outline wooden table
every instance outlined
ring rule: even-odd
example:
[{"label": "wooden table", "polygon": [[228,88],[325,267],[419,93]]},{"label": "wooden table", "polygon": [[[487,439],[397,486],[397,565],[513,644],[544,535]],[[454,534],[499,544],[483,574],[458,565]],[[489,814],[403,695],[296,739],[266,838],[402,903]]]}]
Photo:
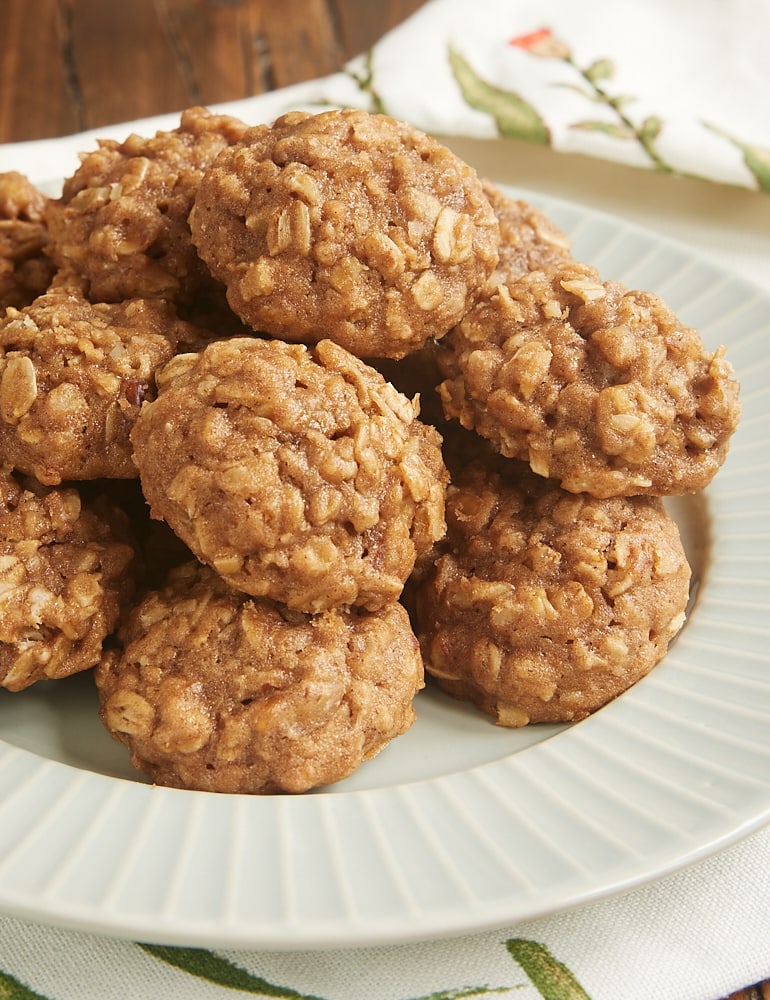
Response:
[{"label": "wooden table", "polygon": [[0,143],[61,135],[201,104],[211,104],[243,98],[337,71],[345,60],[364,51],[385,32],[423,5],[423,0],[139,0],[1,0],[0,5]]},{"label": "wooden table", "polygon": [[[427,0],[121,0],[0,0],[0,143],[57,136],[176,110],[196,104],[209,105],[243,98],[335,72],[349,58],[363,52],[383,34],[421,7]],[[770,980],[736,992],[728,1000],[770,1000]]]}]

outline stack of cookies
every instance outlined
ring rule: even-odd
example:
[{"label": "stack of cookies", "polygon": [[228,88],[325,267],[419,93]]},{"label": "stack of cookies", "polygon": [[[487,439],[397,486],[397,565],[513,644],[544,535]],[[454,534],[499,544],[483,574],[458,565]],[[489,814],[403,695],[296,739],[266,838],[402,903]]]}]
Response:
[{"label": "stack of cookies", "polygon": [[[0,524],[0,684],[12,690],[93,666],[104,722],[153,782],[195,789],[243,793],[300,792],[343,779],[409,727],[425,674],[507,726],[580,719],[622,692],[659,662],[684,620],[691,574],[678,531],[661,498],[702,490],[722,464],[739,417],[738,388],[721,350],[713,353],[652,294],[627,290],[573,259],[568,239],[551,220],[526,202],[510,199],[439,142],[403,122],[357,110],[287,114],[267,127],[190,108],[174,131],[99,143],[52,201],[26,190],[38,217],[0,202],[7,228],[40,227],[27,256],[8,253],[0,296],[0,458],[8,484]],[[24,516],[41,507],[75,509],[89,521],[59,538],[47,519]],[[40,580],[41,558],[69,545],[58,583]],[[86,571],[94,592],[84,604],[80,583]],[[89,653],[68,655],[78,641]]]}]

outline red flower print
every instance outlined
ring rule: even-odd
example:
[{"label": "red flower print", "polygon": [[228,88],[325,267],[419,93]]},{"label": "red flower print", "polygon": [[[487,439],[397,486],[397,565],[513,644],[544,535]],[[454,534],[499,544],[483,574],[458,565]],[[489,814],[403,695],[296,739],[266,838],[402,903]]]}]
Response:
[{"label": "red flower print", "polygon": [[568,59],[571,55],[569,47],[553,33],[552,28],[542,27],[531,32],[514,37],[508,42],[511,46],[521,48],[533,55],[543,58],[549,58]]}]

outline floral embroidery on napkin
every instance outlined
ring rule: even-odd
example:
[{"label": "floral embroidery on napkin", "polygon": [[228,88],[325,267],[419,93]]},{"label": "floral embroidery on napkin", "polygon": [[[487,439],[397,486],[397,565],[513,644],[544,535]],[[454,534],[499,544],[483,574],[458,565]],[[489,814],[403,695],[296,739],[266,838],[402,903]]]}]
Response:
[{"label": "floral embroidery on napkin", "polygon": [[[601,55],[584,65],[575,56],[573,46],[550,26],[542,26],[513,36],[503,44],[525,53],[534,59],[554,62],[554,73],[549,85],[553,89],[571,90],[586,102],[587,114],[565,125],[567,129],[601,136],[613,142],[635,145],[643,157],[639,163],[662,173],[710,179],[711,164],[704,162],[701,169],[685,169],[665,158],[659,141],[668,122],[662,114],[649,113],[637,118],[633,107],[640,95],[617,92],[612,88],[616,78],[617,60]],[[491,117],[498,135],[553,147],[558,146],[548,119],[554,108],[535,105],[534,100],[504,85],[480,71],[456,43],[437,40],[444,48],[444,56],[459,93],[450,99]],[[345,74],[368,99],[369,110],[404,118],[404,108],[390,107],[390,100],[383,95],[389,90],[385,73],[377,77],[376,66],[378,48],[376,44],[368,53],[345,66]],[[709,133],[740,152],[744,164],[759,190],[770,193],[770,149],[748,141],[707,120],[693,118],[693,126],[704,134]],[[573,80],[564,79],[565,66]],[[547,105],[541,94],[540,105]]]},{"label": "floral embroidery on napkin", "polygon": [[634,123],[626,107],[635,99],[627,95],[611,95],[604,83],[613,77],[615,70],[614,61],[607,57],[594,60],[588,67],[579,67],[569,46],[554,34],[550,28],[541,28],[531,33],[512,38],[508,44],[526,51],[531,55],[539,58],[560,60],[576,72],[579,80],[573,84],[561,83],[562,87],[570,87],[590,101],[607,108],[611,114],[611,119],[589,118],[573,123],[572,128],[605,133],[612,138],[637,142],[655,168],[664,172],[674,172],[655,148],[655,141],[661,132],[663,121],[659,116],[648,116],[640,123]]},{"label": "floral embroidery on napkin", "polygon": [[761,189],[766,192],[770,193],[770,149],[764,148],[744,142],[715,126],[704,122],[705,127],[726,139],[741,150],[746,166],[754,175]]},{"label": "floral embroidery on napkin", "polygon": [[466,103],[475,109],[487,113],[494,119],[500,135],[543,144],[550,144],[550,133],[546,124],[535,108],[516,93],[499,88],[481,78],[459,52],[450,47],[448,57],[454,75]]},{"label": "floral embroidery on napkin", "polygon": [[[224,958],[206,949],[144,944],[139,944],[142,949],[160,960],[213,984],[257,995],[278,998],[282,1000],[325,1000],[321,997],[301,993],[289,987],[272,984]],[[568,968],[554,957],[546,946],[538,942],[521,938],[514,938],[504,942],[508,952],[527,975],[530,981],[544,1000],[591,1000],[588,995]],[[459,1000],[508,992],[511,987],[492,987],[485,985],[438,991],[410,1000]]]},{"label": "floral embroidery on napkin", "polygon": [[0,996],[5,1000],[47,1000],[47,998],[36,992],[30,989],[22,983],[15,977],[7,973],[0,972]]},{"label": "floral embroidery on napkin", "polygon": [[[661,155],[656,144],[665,122],[659,115],[648,115],[640,122],[634,122],[628,106],[636,99],[632,96],[611,93],[607,86],[616,71],[613,60],[607,57],[596,59],[587,66],[579,66],[569,45],[549,27],[542,27],[533,31],[510,38],[509,45],[525,51],[535,58],[557,60],[574,70],[577,76],[575,83],[554,82],[554,86],[569,87],[591,102],[608,110],[609,118],[589,117],[572,123],[570,128],[601,133],[613,139],[636,142],[648,159],[651,167],[664,173],[679,173]],[[518,94],[496,87],[483,79],[459,53],[450,47],[448,58],[464,101],[471,107],[489,113],[495,121],[500,135],[549,144],[550,134],[547,125],[538,111]],[[702,122],[703,127],[724,138],[740,149],[747,167],[753,174],[761,190],[770,192],[770,150],[746,143],[707,122]]]},{"label": "floral embroidery on napkin", "polygon": [[[139,943],[138,947],[148,954],[172,967],[223,989],[280,1000],[326,1000],[321,997],[300,992],[290,987],[272,983],[208,949]],[[529,939],[513,938],[505,942],[506,949],[528,977],[531,984],[544,1000],[591,1000],[568,967],[554,957],[545,945]],[[455,1000],[506,993],[521,986],[497,986],[482,985],[437,991],[410,1000]],[[11,974],[0,971],[0,996],[5,1000],[48,1000],[44,996],[32,990]]]}]

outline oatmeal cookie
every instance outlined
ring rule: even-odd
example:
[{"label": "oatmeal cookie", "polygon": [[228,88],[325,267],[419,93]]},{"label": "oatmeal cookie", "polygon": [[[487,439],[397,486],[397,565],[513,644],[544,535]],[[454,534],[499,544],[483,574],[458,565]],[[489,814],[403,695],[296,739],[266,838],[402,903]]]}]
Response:
[{"label": "oatmeal cookie", "polygon": [[65,480],[137,477],[129,436],[143,400],[154,397],[154,368],[171,359],[181,342],[191,340],[196,332],[177,319],[168,303],[158,300],[132,300],[114,304],[87,302],[76,287],[55,285],[23,310],[9,309],[0,321],[0,461],[53,486]]},{"label": "oatmeal cookie", "polygon": [[444,533],[443,507],[446,476],[437,432],[416,419],[413,405],[370,367],[330,340],[312,347],[272,340],[236,338],[211,344],[198,355],[180,355],[159,373],[159,398],[143,407],[132,434],[135,459],[153,516],[165,519],[196,555],[218,572],[233,586],[255,596],[268,596],[299,610],[313,612],[351,603],[373,610],[398,597],[418,555]]},{"label": "oatmeal cookie", "polygon": [[499,262],[491,280],[492,285],[518,278],[531,271],[572,260],[571,242],[564,232],[544,213],[524,200],[511,198],[492,182],[485,178],[482,183],[486,195],[497,217],[500,229]]},{"label": "oatmeal cookie", "polygon": [[447,489],[447,544],[417,595],[416,629],[421,642],[426,670],[452,695],[471,701],[504,726],[579,720],[611,700],[648,673],[664,656],[669,643],[685,621],[690,571],[677,526],[656,496],[600,499],[570,493],[529,473],[504,476],[483,464],[474,464]]},{"label": "oatmeal cookie", "polygon": [[119,633],[120,647],[106,653],[95,674],[105,728],[130,748],[132,762],[157,784],[226,793],[300,792],[344,779],[410,727],[414,719],[413,698],[423,685],[423,669],[418,645],[403,607],[393,602],[374,614],[345,608],[308,616],[265,599],[253,599],[230,588],[209,568],[190,562],[172,572],[164,589],[151,593],[131,612]]},{"label": "oatmeal cookie", "polygon": [[226,285],[232,309],[254,328],[288,341],[312,343],[328,337],[360,357],[401,357],[421,347],[430,337],[441,337],[462,317],[497,263],[498,223],[475,172],[443,145],[413,127],[383,115],[348,109],[311,115],[297,111],[279,118],[273,125],[251,128],[240,145],[222,153],[201,181],[190,218],[193,240],[214,275]]},{"label": "oatmeal cookie", "polygon": [[78,170],[65,181],[61,198],[54,201],[49,212],[50,252],[59,266],[69,266],[86,280],[86,293],[91,301],[114,302],[134,298],[162,297],[187,303],[200,296],[213,297],[217,288],[192,245],[187,218],[201,175],[222,149],[240,140],[247,126],[234,117],[213,114],[202,108],[186,109],[176,129],[146,137],[132,134],[122,142],[101,139],[97,149],[83,155]]},{"label": "oatmeal cookie", "polygon": [[135,554],[123,513],[102,499],[86,500],[74,487],[46,488],[2,470],[0,474],[0,687],[17,692],[40,680],[62,678],[94,666],[100,657],[104,640],[115,629],[121,610],[133,594],[137,570]]},{"label": "oatmeal cookie", "polygon": [[39,223],[44,222],[49,198],[42,192],[24,175],[16,171],[0,172],[0,219],[9,220],[20,220]]},{"label": "oatmeal cookie", "polygon": [[11,171],[0,174],[0,316],[8,306],[20,308],[28,304],[48,287],[54,272],[54,265],[44,252],[48,237],[45,216],[49,200],[22,174]]},{"label": "oatmeal cookie", "polygon": [[707,351],[696,331],[683,325],[659,297],[651,293],[629,290],[618,282],[603,282],[595,269],[581,263],[562,263],[499,286],[439,344],[439,363],[445,378],[439,389],[446,414],[491,440],[504,455],[526,460],[537,474],[558,480],[569,492],[587,492],[599,498],[621,495],[680,495],[705,488],[723,462],[740,415],[739,388],[723,350]]}]

